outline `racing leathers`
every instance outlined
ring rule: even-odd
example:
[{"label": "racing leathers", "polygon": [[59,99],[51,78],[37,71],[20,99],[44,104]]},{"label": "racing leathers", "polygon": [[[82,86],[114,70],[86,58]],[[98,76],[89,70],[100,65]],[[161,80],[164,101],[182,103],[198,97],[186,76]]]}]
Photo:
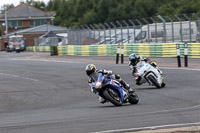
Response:
[{"label": "racing leathers", "polygon": [[137,58],[138,62],[135,64],[134,64],[129,61],[129,65],[131,72],[132,70],[132,75],[135,77],[137,78],[136,79],[136,85],[140,85],[143,84],[139,81],[141,81],[141,77],[139,76],[140,77],[136,77],[136,76],[135,74],[139,72],[138,71],[143,65],[142,61],[143,62],[144,62],[148,63],[157,69],[160,73],[162,76],[162,71],[157,67],[157,63],[156,62],[152,62],[149,58],[145,58],[141,56],[138,56],[138,60]]},{"label": "racing leathers", "polygon": [[[101,70],[97,70],[96,73],[97,74],[91,74],[88,78],[88,82],[91,87],[92,85],[92,83],[97,81],[99,73],[103,73],[101,74],[112,77],[114,79],[116,79],[120,84],[121,82],[121,85],[131,93],[135,91],[131,88],[130,89],[130,85],[125,82],[120,76],[121,75],[113,74],[111,70],[99,69]],[[99,96],[100,103],[105,103],[106,101],[103,97]],[[97,92],[93,92],[95,91],[91,88],[91,90],[94,94],[95,93]]]}]

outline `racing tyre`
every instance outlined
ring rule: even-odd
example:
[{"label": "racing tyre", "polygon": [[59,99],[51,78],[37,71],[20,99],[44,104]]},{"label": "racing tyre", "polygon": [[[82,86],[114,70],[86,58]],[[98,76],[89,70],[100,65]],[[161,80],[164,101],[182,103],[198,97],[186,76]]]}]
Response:
[{"label": "racing tyre", "polygon": [[158,88],[162,88],[161,87],[154,77],[151,75],[149,75],[148,78],[152,83],[154,85]]},{"label": "racing tyre", "polygon": [[139,98],[136,93],[133,93],[129,96],[128,101],[129,103],[133,104],[137,104],[139,102]]},{"label": "racing tyre", "polygon": [[164,81],[161,85],[161,87],[165,87],[166,85],[166,83]]},{"label": "racing tyre", "polygon": [[114,90],[109,88],[110,89],[106,89],[103,93],[103,94],[107,100],[111,102],[113,105],[118,106],[122,106],[122,101],[120,96],[118,92]]}]

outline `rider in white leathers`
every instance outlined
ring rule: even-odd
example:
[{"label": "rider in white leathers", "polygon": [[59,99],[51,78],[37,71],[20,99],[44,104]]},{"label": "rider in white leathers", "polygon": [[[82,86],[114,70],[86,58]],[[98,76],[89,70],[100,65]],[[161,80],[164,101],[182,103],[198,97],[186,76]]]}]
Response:
[{"label": "rider in white leathers", "polygon": [[[161,75],[162,75],[162,71],[158,68],[156,62],[151,62],[151,60],[147,58],[145,58],[141,56],[137,56],[137,55],[133,53],[129,55],[129,66],[132,71],[132,75],[135,76],[136,76],[135,74],[139,72],[140,68],[143,66],[143,62],[144,62],[148,63],[156,68],[157,68]],[[143,84],[139,81],[141,81],[141,77],[139,76],[140,77],[136,78],[136,85],[140,85]]]}]

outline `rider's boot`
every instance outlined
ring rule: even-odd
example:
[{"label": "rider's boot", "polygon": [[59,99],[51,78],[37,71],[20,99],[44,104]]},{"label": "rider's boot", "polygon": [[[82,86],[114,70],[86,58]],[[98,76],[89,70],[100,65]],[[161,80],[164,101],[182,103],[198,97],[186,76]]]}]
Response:
[{"label": "rider's boot", "polygon": [[102,102],[102,104],[106,103],[106,99],[102,98],[104,97],[99,96],[99,100],[101,104]]},{"label": "rider's boot", "polygon": [[130,85],[126,83],[123,79],[121,79],[120,75],[115,75],[115,78],[121,83],[124,88],[128,90],[129,93],[135,92],[134,91],[131,87],[130,89]]},{"label": "rider's boot", "polygon": [[141,85],[140,80],[141,82],[141,77],[137,77],[136,80],[136,85],[139,85],[137,86]]},{"label": "rider's boot", "polygon": [[124,87],[124,88],[128,90],[129,93],[133,93],[134,91],[131,87],[130,89],[130,85],[125,82],[125,81],[121,79],[120,82]]}]

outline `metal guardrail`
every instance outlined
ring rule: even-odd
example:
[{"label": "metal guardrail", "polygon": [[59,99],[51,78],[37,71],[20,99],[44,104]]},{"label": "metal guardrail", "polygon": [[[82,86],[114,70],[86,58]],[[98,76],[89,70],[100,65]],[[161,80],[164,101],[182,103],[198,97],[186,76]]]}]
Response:
[{"label": "metal guardrail", "polygon": [[66,38],[64,37],[49,37],[47,38],[36,38],[34,39],[35,43],[35,46],[65,46],[66,44]]},{"label": "metal guardrail", "polygon": [[191,42],[200,42],[200,35],[199,37],[200,30],[200,18],[195,14],[186,15],[185,13],[181,15],[167,16],[162,16],[158,15],[157,17],[144,18],[132,20],[127,20],[112,22],[86,25],[75,27],[70,27],[68,31],[69,45],[85,45],[98,44],[96,45],[103,44],[116,44],[120,43],[120,44],[143,43],[169,43],[186,42],[184,41]]}]

